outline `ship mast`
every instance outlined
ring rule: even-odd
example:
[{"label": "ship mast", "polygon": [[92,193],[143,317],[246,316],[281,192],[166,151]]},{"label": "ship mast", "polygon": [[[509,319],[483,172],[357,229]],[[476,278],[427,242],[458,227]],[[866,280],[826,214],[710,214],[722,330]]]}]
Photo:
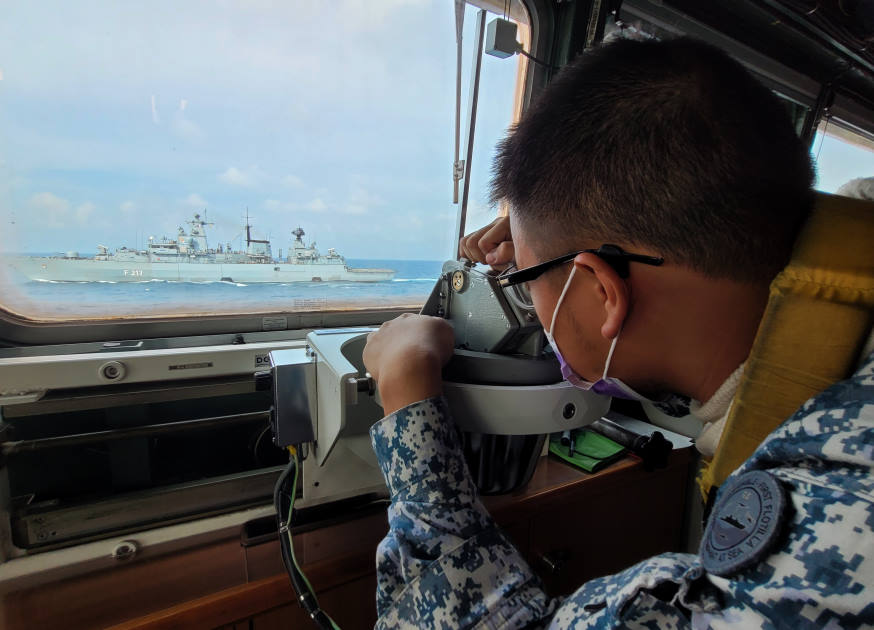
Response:
[{"label": "ship mast", "polygon": [[246,231],[247,249],[252,241],[250,231],[251,226],[250,223],[250,219],[248,209],[246,206],[246,218],[245,225]]},{"label": "ship mast", "polygon": [[250,218],[248,207],[246,207],[245,221],[246,235],[246,253],[250,260],[255,262],[272,261],[272,256],[269,238],[265,240],[252,238]]}]

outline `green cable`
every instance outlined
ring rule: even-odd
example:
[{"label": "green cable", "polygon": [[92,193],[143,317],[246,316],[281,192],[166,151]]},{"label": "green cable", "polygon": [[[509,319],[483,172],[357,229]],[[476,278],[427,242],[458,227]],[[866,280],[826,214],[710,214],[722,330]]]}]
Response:
[{"label": "green cable", "polygon": [[[294,475],[289,507],[286,521],[288,525],[287,530],[287,535],[292,561],[296,569],[306,585],[310,593],[318,606],[318,604],[314,590],[299,565],[295,555],[291,529],[292,516],[296,495],[298,476],[300,464],[296,450],[291,453],[295,463],[294,471]],[[339,626],[334,621],[326,612],[322,610],[325,615],[331,624],[334,630],[340,630]]]}]

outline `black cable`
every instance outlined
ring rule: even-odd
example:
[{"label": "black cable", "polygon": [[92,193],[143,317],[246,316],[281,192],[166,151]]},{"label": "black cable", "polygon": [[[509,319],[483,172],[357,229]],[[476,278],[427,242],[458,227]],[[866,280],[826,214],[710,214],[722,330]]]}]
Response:
[{"label": "black cable", "polygon": [[334,627],[325,613],[320,609],[315,594],[310,590],[305,582],[302,574],[297,570],[291,557],[288,538],[280,531],[280,547],[282,560],[291,580],[293,588],[298,597],[298,602],[310,616],[316,625],[323,630],[333,630]]},{"label": "black cable", "polygon": [[[282,501],[283,495],[289,496],[285,485],[292,470],[296,470],[296,462],[293,457],[288,468],[281,474],[274,491],[274,495],[277,512],[281,558],[291,580],[293,588],[298,597],[298,602],[310,616],[317,626],[325,630],[332,630],[333,627],[320,609],[315,595],[294,562],[287,532],[289,524],[282,521],[281,514],[285,513]],[[295,492],[297,488],[290,488],[291,492]]]},{"label": "black cable", "polygon": [[[316,595],[306,578],[295,562],[289,532],[290,522],[283,522],[283,515],[289,512],[288,508],[293,506],[294,493],[296,492],[296,484],[298,469],[297,452],[293,451],[288,467],[283,471],[278,479],[274,488],[274,505],[276,512],[281,558],[288,574],[299,603],[310,616],[316,625],[323,630],[338,630],[337,626],[325,612],[320,609]],[[287,497],[287,502],[283,504],[283,497]],[[291,478],[291,486],[288,485]]]},{"label": "black cable", "polygon": [[258,467],[262,467],[262,463],[258,454],[258,449],[262,439],[270,429],[269,422],[260,433],[255,441],[253,448],[253,455],[255,462]]},{"label": "black cable", "polygon": [[554,66],[535,57],[523,49],[519,48],[518,53],[526,57],[535,63],[544,67],[551,70],[557,70],[560,68],[558,66]]}]

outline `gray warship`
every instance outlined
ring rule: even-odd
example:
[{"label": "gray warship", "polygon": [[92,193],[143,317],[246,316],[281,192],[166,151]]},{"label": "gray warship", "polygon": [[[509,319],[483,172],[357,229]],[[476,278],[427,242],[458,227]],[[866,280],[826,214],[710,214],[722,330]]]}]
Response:
[{"label": "gray warship", "polygon": [[246,249],[234,250],[229,242],[211,248],[207,240],[206,227],[215,225],[196,213],[192,219],[184,222],[191,227],[188,232],[181,226],[175,239],[150,237],[146,249],[119,248],[113,251],[103,245],[97,245],[97,253],[92,257],[84,257],[75,252],[54,256],[17,256],[9,258],[9,265],[31,280],[71,282],[132,282],[158,280],[184,282],[203,282],[222,281],[242,283],[339,282],[380,282],[392,280],[395,273],[392,269],[348,268],[344,257],[331,247],[326,254],[320,253],[314,241],[307,245],[304,241],[305,231],[299,227],[291,232],[294,239],[285,259],[275,259],[272,253],[270,240],[253,239],[247,215],[245,229]]}]

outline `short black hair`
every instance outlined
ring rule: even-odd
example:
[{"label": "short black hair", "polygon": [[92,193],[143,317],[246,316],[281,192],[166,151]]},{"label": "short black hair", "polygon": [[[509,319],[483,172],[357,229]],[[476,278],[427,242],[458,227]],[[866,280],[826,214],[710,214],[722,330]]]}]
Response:
[{"label": "short black hair", "polygon": [[797,136],[786,106],[740,64],[715,46],[688,38],[663,41],[617,41],[582,55],[560,73],[497,148],[491,190],[492,203],[505,200],[533,238],[531,244],[543,258],[571,251],[583,241],[645,246],[666,259],[714,277],[756,282],[770,280],[787,263],[797,232],[812,207],[814,173],[808,149]]}]

